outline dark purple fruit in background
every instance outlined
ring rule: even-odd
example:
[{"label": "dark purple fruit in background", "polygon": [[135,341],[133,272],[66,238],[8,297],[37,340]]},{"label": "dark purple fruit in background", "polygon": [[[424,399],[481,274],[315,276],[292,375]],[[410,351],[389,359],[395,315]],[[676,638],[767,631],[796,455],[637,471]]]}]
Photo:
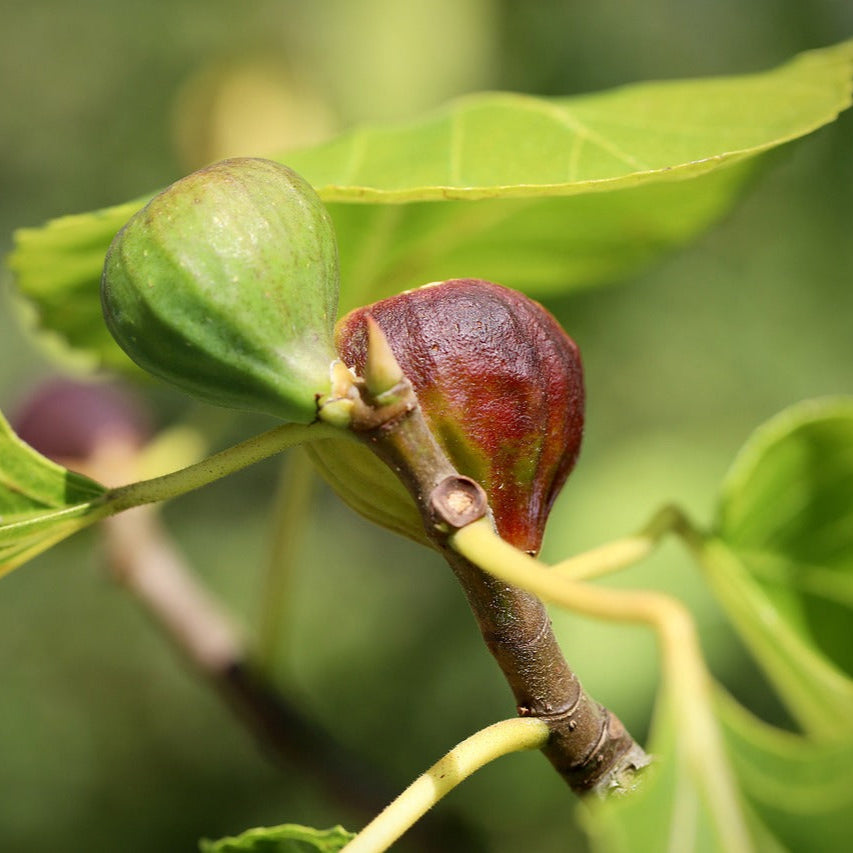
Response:
[{"label": "dark purple fruit in background", "polygon": [[367,339],[365,315],[371,315],[384,333],[405,375],[411,380],[432,432],[455,466],[462,473],[478,481],[487,492],[500,536],[519,548],[536,554],[540,548],[547,516],[578,455],[583,431],[584,389],[579,349],[549,312],[524,295],[491,282],[463,278],[425,286],[356,310],[341,319],[336,328],[336,344],[341,359],[361,375],[364,371]]},{"label": "dark purple fruit in background", "polygon": [[151,424],[147,413],[137,399],[121,389],[107,384],[86,383],[67,379],[55,379],[47,382],[21,404],[14,419],[14,426],[18,436],[40,453],[54,460],[85,460],[93,455],[102,441],[117,438],[141,447],[151,435]]}]

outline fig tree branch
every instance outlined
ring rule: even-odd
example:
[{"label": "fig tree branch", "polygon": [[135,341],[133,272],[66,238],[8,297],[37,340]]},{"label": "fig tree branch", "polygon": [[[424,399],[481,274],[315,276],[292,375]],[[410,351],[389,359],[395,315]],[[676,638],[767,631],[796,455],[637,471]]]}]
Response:
[{"label": "fig tree branch", "polygon": [[[346,808],[374,816],[393,795],[393,789],[377,770],[342,746],[332,733],[312,720],[251,661],[245,638],[219,603],[197,579],[160,522],[156,508],[145,505],[105,520],[103,527],[107,565],[113,577],[133,595],[193,669],[212,685],[254,736],[265,753],[284,766],[295,767],[321,785],[324,792]],[[480,842],[456,815],[450,814],[419,824],[412,840],[416,849],[433,850],[439,841],[446,850],[480,851]]]},{"label": "fig tree branch", "polygon": [[484,518],[453,532],[450,538],[451,547],[497,579],[523,588],[545,600],[582,614],[607,620],[645,624],[656,632],[661,646],[665,695],[670,695],[675,711],[678,736],[698,778],[703,779],[710,808],[715,814],[717,824],[726,831],[726,850],[745,851],[752,849],[743,813],[738,802],[732,771],[726,759],[721,733],[712,712],[713,702],[710,677],[706,669],[694,623],[688,611],[679,601],[657,592],[609,589],[583,584],[550,569],[504,542],[494,532]]},{"label": "fig tree branch", "polygon": [[[381,373],[385,380],[380,383],[354,380],[359,395],[351,396],[351,430],[396,473],[412,495],[421,514],[426,535],[450,565],[461,584],[484,639],[513,692],[520,716],[539,718],[548,724],[551,734],[542,751],[575,792],[606,791],[614,787],[629,787],[635,771],[650,761],[640,746],[636,744],[617,717],[586,694],[561,652],[543,603],[531,592],[485,571],[452,545],[454,531],[476,521],[492,530],[486,496],[479,485],[458,474],[431,434],[410,383],[403,377],[389,389],[388,382],[398,378],[391,369],[364,371],[368,377]],[[381,334],[373,334],[368,358],[394,359],[386,342]]]},{"label": "fig tree branch", "polygon": [[340,802],[371,814],[387,799],[387,786],[374,781],[374,775],[362,762],[348,755],[325,730],[313,723],[267,680],[247,657],[245,639],[228,614],[195,577],[161,525],[155,508],[139,507],[106,520],[103,528],[107,565],[113,577],[134,596],[189,664],[213,685],[258,740],[265,752],[284,764],[300,766],[308,776],[318,779]]}]

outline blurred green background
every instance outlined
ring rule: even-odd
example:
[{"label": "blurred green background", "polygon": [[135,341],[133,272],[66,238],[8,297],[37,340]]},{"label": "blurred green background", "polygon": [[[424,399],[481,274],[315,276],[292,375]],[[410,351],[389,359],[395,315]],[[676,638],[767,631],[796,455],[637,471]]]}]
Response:
[{"label": "blurred green background", "polygon": [[[216,156],[269,153],[322,138],[357,120],[409,116],[460,93],[484,88],[568,95],[639,80],[765,70],[804,49],[830,44],[853,34],[853,6],[845,0],[680,0],[521,3],[508,0],[335,0],[232,3],[219,0],[115,3],[5,0],[0,41],[0,252],[8,252],[14,227],[118,202],[159,187]],[[677,500],[704,523],[712,519],[715,491],[737,449],[756,425],[786,405],[810,396],[853,391],[853,113],[781,152],[732,214],[698,242],[629,280],[549,302],[584,352],[589,398],[585,451],[551,521],[544,556],[554,560],[632,530],[663,501]],[[212,691],[185,668],[136,604],[110,582],[100,564],[96,531],[88,531],[2,580],[0,592],[0,849],[14,851],[192,851],[198,837],[236,833],[252,825],[289,821],[358,828],[366,816],[332,802],[314,779],[270,764]],[[279,681],[306,709],[401,787],[459,739],[513,711],[512,700],[481,642],[451,573],[428,552],[372,528],[318,487],[305,533],[281,654]],[[249,632],[255,626],[279,465],[269,462],[167,507],[166,520],[202,577],[227,600]],[[462,816],[491,851],[583,849],[566,789],[540,755],[522,755],[493,764],[451,795],[443,807]],[[657,673],[653,640],[647,633],[553,614],[568,657],[593,695],[615,709],[638,737],[646,734]],[[682,596],[695,611],[713,670],[742,700],[773,722],[788,722],[707,594],[697,571],[674,544],[615,582],[655,586]],[[0,317],[0,408],[11,413],[35,381],[55,370],[21,329],[4,280]],[[267,425],[239,416],[219,422],[219,440],[236,440]],[[161,390],[155,400],[163,424],[182,412],[183,398]]]}]

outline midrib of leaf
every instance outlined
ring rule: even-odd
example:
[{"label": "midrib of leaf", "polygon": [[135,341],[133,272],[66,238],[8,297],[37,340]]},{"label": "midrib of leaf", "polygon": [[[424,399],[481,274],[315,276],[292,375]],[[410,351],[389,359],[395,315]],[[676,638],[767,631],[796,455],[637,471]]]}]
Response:
[{"label": "midrib of leaf", "polygon": [[[683,853],[694,849],[698,826],[698,816],[700,800],[698,794],[693,785],[681,784],[676,786],[675,799],[670,820],[670,828],[666,847],[667,853]],[[689,762],[682,755],[678,755],[677,760],[679,767],[678,776],[687,776]]]},{"label": "midrib of leaf", "polygon": [[87,515],[93,511],[99,502],[107,506],[102,494],[97,499],[52,509],[48,512],[36,509],[30,512],[9,515],[11,520],[0,523],[0,540],[10,534],[18,535],[22,531],[30,530],[36,531],[44,527],[50,527],[59,522]]},{"label": "midrib of leaf", "polygon": [[798,590],[825,598],[830,601],[843,602],[853,608],[853,578],[837,570],[819,565],[811,565],[798,561],[794,563],[771,551],[739,551],[749,562],[752,574],[756,579],[777,584],[793,590]]},{"label": "midrib of leaf", "polygon": [[[585,143],[590,143],[616,159],[621,161],[629,168],[637,172],[650,171],[652,167],[625,151],[618,145],[580,120],[565,101],[561,107],[554,103],[526,98],[523,105],[528,108],[535,108],[575,134],[569,159],[570,167],[566,182],[573,183],[577,178],[580,147]],[[576,168],[571,168],[574,159]],[[573,155],[577,147],[578,153]]]},{"label": "midrib of leaf", "polygon": [[838,732],[853,730],[853,683],[793,632],[770,603],[755,595],[755,582],[748,575],[739,555],[720,540],[709,540],[699,555],[709,581],[738,629],[748,640],[751,647],[760,651],[759,659],[764,665],[771,679],[776,682],[791,712],[807,731],[821,737],[837,737]]}]

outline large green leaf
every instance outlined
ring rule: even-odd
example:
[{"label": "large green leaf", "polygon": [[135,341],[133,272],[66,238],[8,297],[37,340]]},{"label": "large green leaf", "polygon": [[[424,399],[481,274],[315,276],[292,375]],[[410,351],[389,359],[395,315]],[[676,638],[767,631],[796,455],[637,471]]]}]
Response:
[{"label": "large green leaf", "polygon": [[104,513],[99,502],[107,490],[95,482],[61,467],[37,453],[16,436],[0,414],[0,576],[100,517]]},{"label": "large green leaf", "polygon": [[[421,119],[401,124],[358,128],[326,144],[283,157],[317,188],[330,207],[338,231],[342,265],[342,305],[345,309],[426,281],[467,276],[490,278],[533,293],[582,286],[622,276],[707,227],[730,206],[756,155],[824,126],[850,104],[853,41],[802,55],[772,71],[747,76],[633,85],[605,93],[567,98],[542,99],[514,94],[489,94],[467,97]],[[130,366],[106,335],[100,320],[98,284],[103,256],[113,234],[143,201],[95,213],[62,218],[39,229],[20,229],[10,261],[21,292],[35,304],[39,323],[109,365]]]},{"label": "large green leaf", "polygon": [[[730,779],[709,783],[667,708],[663,707],[656,723],[651,748],[657,759],[635,795],[594,805],[585,815],[585,824],[597,850],[618,853],[653,850],[683,850],[728,853],[735,851],[836,851],[844,849],[853,834],[853,738],[834,744],[817,742],[770,727],[755,718],[720,690],[714,710],[722,734],[726,761],[733,771]],[[715,801],[720,785],[726,786],[748,828],[748,846],[738,848],[728,833],[732,821]]]},{"label": "large green leaf", "polygon": [[769,675],[790,710],[807,732],[828,737],[853,732],[853,461],[853,397],[840,397],[811,401],[790,408],[756,431],[737,458],[726,480],[719,505],[718,540],[709,541],[700,552],[709,579],[736,626]]},{"label": "large green leaf", "polygon": [[594,95],[543,99],[508,92],[467,97],[426,118],[400,125],[361,128],[291,157],[293,167],[305,173],[327,201],[410,201],[523,197],[573,194],[639,185],[657,179],[676,180],[707,172],[728,161],[738,160],[806,134],[831,120],[850,103],[853,41],[804,54],[773,71],[746,76],[633,85]]},{"label": "large green leaf", "polygon": [[757,166],[754,158],[682,181],[657,180],[634,187],[620,188],[619,183],[604,188],[611,191],[538,197],[393,204],[356,205],[337,202],[330,205],[341,249],[342,309],[349,309],[428,282],[471,276],[496,281],[535,296],[587,287],[623,277],[650,263],[664,252],[685,243],[724,215]]},{"label": "large green leaf", "polygon": [[202,840],[199,845],[201,853],[338,853],[355,835],[339,826],[323,830],[292,824],[273,827],[250,829],[238,836],[214,840]]}]

